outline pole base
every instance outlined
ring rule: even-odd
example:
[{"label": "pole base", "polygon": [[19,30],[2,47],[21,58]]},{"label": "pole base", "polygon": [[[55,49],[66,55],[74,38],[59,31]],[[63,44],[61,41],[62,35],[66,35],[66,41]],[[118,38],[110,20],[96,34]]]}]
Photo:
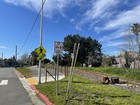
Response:
[{"label": "pole base", "polygon": [[41,84],[41,82],[38,82],[38,84]]}]

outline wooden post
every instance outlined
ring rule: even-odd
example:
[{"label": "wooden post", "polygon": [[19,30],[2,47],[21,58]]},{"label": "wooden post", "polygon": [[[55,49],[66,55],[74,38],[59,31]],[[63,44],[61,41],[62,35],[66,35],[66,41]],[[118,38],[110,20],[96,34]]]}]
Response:
[{"label": "wooden post", "polygon": [[61,74],[62,72],[62,65],[61,67]]},{"label": "wooden post", "polygon": [[67,77],[69,74],[69,69],[67,65]]},{"label": "wooden post", "polygon": [[64,68],[65,77],[66,79],[66,65]]},{"label": "wooden post", "polygon": [[47,70],[46,68],[45,78],[45,82],[47,82]]},{"label": "wooden post", "polygon": [[54,70],[55,70],[55,82],[56,80],[56,66]]}]

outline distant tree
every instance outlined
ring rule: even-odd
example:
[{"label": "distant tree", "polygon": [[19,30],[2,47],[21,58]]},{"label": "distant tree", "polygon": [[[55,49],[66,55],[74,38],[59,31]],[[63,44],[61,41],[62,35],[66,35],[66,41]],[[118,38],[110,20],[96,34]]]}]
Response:
[{"label": "distant tree", "polygon": [[21,60],[24,64],[28,64],[29,62],[29,56],[27,52],[26,52],[21,56]]},{"label": "distant tree", "polygon": [[35,50],[31,52],[31,59],[32,65],[37,65],[38,61],[37,59],[38,55],[36,51]]},{"label": "distant tree", "polygon": [[[57,55],[54,54],[52,58],[55,63],[56,65],[57,63]],[[59,58],[59,66],[61,64],[62,60],[62,55],[60,53]]]},{"label": "distant tree", "polygon": [[54,54],[52,58],[55,63],[57,63],[57,56],[55,55]]},{"label": "distant tree", "polygon": [[[126,61],[125,67],[128,68],[130,68],[130,64],[136,60],[132,57],[133,56],[128,53],[130,52],[125,51],[124,56],[124,57]],[[134,64],[134,66],[135,66],[135,65]]]},{"label": "distant tree", "polygon": [[8,60],[6,59],[8,58],[4,58],[4,61]]},{"label": "distant tree", "polygon": [[14,55],[12,58],[13,61],[16,61],[16,57]]},{"label": "distant tree", "polygon": [[45,58],[44,60],[44,64],[50,63],[52,61],[49,59]]},{"label": "distant tree", "polygon": [[102,66],[105,67],[112,66],[112,65],[117,63],[115,58],[117,58],[115,56],[103,55],[102,58]]}]

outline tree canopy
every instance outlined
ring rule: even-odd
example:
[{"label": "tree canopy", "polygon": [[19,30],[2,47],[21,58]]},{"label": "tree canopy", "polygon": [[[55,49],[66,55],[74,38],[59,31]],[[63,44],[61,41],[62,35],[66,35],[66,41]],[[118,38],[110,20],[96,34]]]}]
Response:
[{"label": "tree canopy", "polygon": [[[66,53],[68,57],[68,55],[70,56],[73,51],[74,43],[80,43],[79,54],[78,52],[77,63],[79,65],[83,65],[83,64],[95,66],[100,66],[101,64],[102,53],[101,50],[102,45],[96,40],[91,38],[92,37],[88,37],[86,38],[77,34],[75,35],[69,35],[64,38],[64,50]],[[62,58],[65,58],[65,54],[64,57]]]}]

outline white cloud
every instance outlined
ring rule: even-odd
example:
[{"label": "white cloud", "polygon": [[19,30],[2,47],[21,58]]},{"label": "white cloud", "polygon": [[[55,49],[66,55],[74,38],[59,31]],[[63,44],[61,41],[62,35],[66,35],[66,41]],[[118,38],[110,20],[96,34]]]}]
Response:
[{"label": "white cloud", "polygon": [[122,42],[110,41],[108,42],[107,42],[106,46],[109,47],[121,46],[125,43],[122,41]]},{"label": "white cloud", "polygon": [[7,47],[5,46],[1,46],[0,44],[0,49],[7,49]]},{"label": "white cloud", "polygon": [[[121,11],[117,8],[119,8],[118,4],[122,2],[119,0],[92,0],[93,4],[92,2],[91,6],[92,4],[91,8],[88,9],[83,16],[83,17],[77,25],[76,28],[79,29],[86,24],[88,24],[89,28],[88,28],[89,30],[93,29],[98,32],[106,30],[117,29],[123,27],[131,26],[133,23],[140,22],[140,5],[134,6],[133,4],[133,8]],[[123,3],[123,6],[128,5],[129,1],[125,0]],[[99,24],[97,23],[101,23],[101,25]]]},{"label": "white cloud", "polygon": [[95,1],[97,2],[93,1],[93,5],[91,9],[90,9],[85,13],[85,17],[90,20],[90,19],[94,19],[100,17],[102,17],[103,15],[103,17],[107,15],[109,11],[110,8],[118,3],[118,0],[99,0]]},{"label": "white cloud", "polygon": [[136,22],[140,22],[140,10],[139,12],[140,8],[140,5],[138,5],[138,6],[132,9],[133,10],[124,11],[117,15],[115,19],[110,21],[106,24],[104,29],[110,30],[111,29],[115,29],[121,27],[125,27],[131,25]]},{"label": "white cloud", "polygon": [[124,37],[124,33],[125,34],[122,30],[119,30],[115,32],[110,35],[106,35],[99,39],[99,42],[105,42],[116,39],[123,37]]},{"label": "white cloud", "polygon": [[88,29],[92,29],[94,25],[95,24],[99,22],[99,19],[101,19],[105,17],[109,17],[113,14],[111,14],[111,10],[109,10],[119,3],[119,0],[95,0],[97,1],[93,0],[92,0],[92,4],[91,8],[89,8],[83,16],[83,19],[77,24],[76,28],[79,29],[85,24],[88,23],[90,24],[90,28]]},{"label": "white cloud", "polygon": [[40,0],[3,0],[7,3],[12,4],[18,6],[22,6],[30,9],[34,9],[39,10],[40,6],[40,2],[41,4]]},{"label": "white cloud", "polygon": [[[51,18],[52,18],[53,15],[58,14],[62,14],[60,15],[65,16],[64,12],[65,8],[72,6],[72,5],[69,4],[78,5],[80,4],[78,3],[82,3],[80,2],[84,0],[76,0],[78,1],[72,0],[46,0],[46,2],[44,6],[44,13],[46,17]],[[38,12],[41,6],[41,0],[3,0],[7,3],[12,4],[16,6],[20,6],[33,10]]]},{"label": "white cloud", "polygon": [[76,20],[72,18],[71,20],[70,18],[70,22],[74,22]]},{"label": "white cloud", "polygon": [[115,50],[117,51],[110,51],[104,52],[110,55],[115,55],[116,56],[120,53],[119,50]]}]

